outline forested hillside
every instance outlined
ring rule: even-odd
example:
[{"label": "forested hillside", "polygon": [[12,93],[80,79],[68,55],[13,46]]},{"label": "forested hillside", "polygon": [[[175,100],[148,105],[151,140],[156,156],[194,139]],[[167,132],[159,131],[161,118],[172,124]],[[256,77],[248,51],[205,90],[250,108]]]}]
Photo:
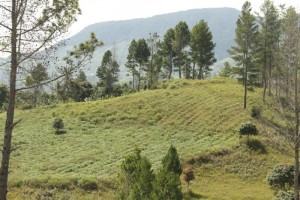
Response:
[{"label": "forested hillside", "polygon": [[238,10],[230,8],[211,8],[209,9],[198,9],[179,12],[161,15],[147,18],[119,21],[103,22],[87,26],[77,34],[68,39],[67,46],[59,50],[59,55],[66,55],[66,50],[70,50],[75,45],[86,40],[91,32],[95,32],[97,38],[103,41],[105,45],[96,52],[91,64],[86,72],[89,78],[93,82],[97,81],[95,74],[96,69],[100,66],[102,57],[105,51],[114,48],[116,49],[117,60],[121,67],[120,72],[120,81],[128,80],[127,74],[128,72],[124,65],[126,60],[130,43],[133,39],[149,38],[149,33],[157,33],[161,39],[168,29],[176,26],[181,21],[185,21],[188,25],[191,28],[202,19],[207,22],[213,36],[213,42],[216,43],[215,54],[218,61],[228,57],[230,55],[226,52],[234,43],[234,30],[236,21],[240,12]]}]

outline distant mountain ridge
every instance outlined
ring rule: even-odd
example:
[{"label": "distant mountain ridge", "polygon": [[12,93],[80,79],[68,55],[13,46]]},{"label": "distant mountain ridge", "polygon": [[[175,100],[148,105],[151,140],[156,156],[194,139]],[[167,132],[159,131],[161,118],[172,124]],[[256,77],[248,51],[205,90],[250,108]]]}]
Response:
[{"label": "distant mountain ridge", "polygon": [[67,51],[72,49],[72,47],[88,39],[91,32],[95,33],[98,39],[104,42],[104,46],[98,49],[95,53],[90,66],[85,71],[89,80],[95,83],[99,80],[95,77],[96,70],[100,65],[104,52],[114,47],[116,50],[118,61],[121,67],[120,72],[120,82],[128,79],[127,75],[127,70],[124,66],[128,52],[128,48],[131,41],[134,39],[148,38],[150,33],[157,32],[161,39],[169,28],[173,28],[181,21],[186,21],[190,29],[203,18],[208,24],[213,36],[213,40],[216,44],[215,55],[218,61],[228,57],[227,51],[234,43],[235,30],[236,22],[240,13],[241,12],[233,8],[206,8],[204,9],[196,9],[160,15],[154,16],[153,17],[127,20],[102,22],[90,25],[86,27],[81,31],[68,39],[67,40],[67,45],[59,49],[58,55],[61,57],[65,56]]}]

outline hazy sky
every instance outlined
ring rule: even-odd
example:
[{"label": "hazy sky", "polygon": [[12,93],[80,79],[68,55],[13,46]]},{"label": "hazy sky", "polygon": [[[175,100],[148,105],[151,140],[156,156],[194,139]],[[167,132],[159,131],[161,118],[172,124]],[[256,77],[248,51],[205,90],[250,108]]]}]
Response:
[{"label": "hazy sky", "polygon": [[[163,14],[173,12],[186,10],[191,9],[203,8],[226,7],[230,7],[235,8],[240,10],[245,0],[79,0],[82,11],[82,15],[78,17],[78,21],[72,26],[71,31],[71,35],[81,30],[88,25],[99,22],[115,20],[124,20],[138,18],[150,17],[159,14]],[[300,5],[299,0],[274,0],[275,5],[284,4],[294,6],[299,12],[299,7]],[[264,0],[250,0],[254,11],[258,11]]]}]

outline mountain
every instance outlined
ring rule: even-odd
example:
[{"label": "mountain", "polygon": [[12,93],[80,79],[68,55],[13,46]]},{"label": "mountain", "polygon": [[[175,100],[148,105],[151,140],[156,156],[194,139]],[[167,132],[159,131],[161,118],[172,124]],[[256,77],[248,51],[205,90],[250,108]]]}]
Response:
[{"label": "mountain", "polygon": [[218,61],[226,58],[229,56],[227,51],[234,43],[236,21],[240,13],[238,10],[231,8],[206,8],[204,9],[196,9],[172,13],[154,16],[153,17],[129,20],[103,22],[90,25],[86,27],[81,31],[75,35],[69,38],[66,46],[60,50],[60,55],[66,55],[66,50],[70,50],[75,45],[88,39],[91,32],[95,33],[98,39],[102,40],[105,45],[96,51],[94,58],[88,70],[85,70],[90,80],[94,82],[98,80],[95,76],[95,72],[101,61],[105,51],[113,48],[113,47],[117,49],[117,54],[119,63],[121,66],[120,79],[121,81],[126,79],[127,70],[124,66],[126,59],[130,42],[134,39],[148,38],[150,33],[157,32],[162,39],[164,35],[169,28],[173,28],[181,21],[186,21],[190,29],[203,18],[208,24],[213,36],[213,40],[216,44],[215,55]]}]

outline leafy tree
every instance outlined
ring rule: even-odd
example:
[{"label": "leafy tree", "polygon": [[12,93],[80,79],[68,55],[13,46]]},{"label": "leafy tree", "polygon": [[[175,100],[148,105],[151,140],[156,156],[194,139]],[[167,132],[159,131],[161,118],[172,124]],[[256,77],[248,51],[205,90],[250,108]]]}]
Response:
[{"label": "leafy tree", "polygon": [[162,171],[159,171],[155,179],[153,186],[153,190],[152,199],[157,200],[162,200],[160,199],[169,200],[182,200],[183,196],[181,190],[181,182],[178,174],[176,174],[169,172],[165,170],[160,170]]},{"label": "leafy tree", "polygon": [[247,135],[247,140],[249,141],[250,134],[251,135],[257,135],[258,133],[258,131],[255,125],[250,122],[245,122],[247,123],[242,124],[239,129],[239,133],[241,136],[246,135]]},{"label": "leafy tree", "polygon": [[127,62],[125,64],[125,68],[126,66],[131,73],[132,75],[132,89],[135,90],[136,81],[137,71],[137,62],[135,54],[137,47],[137,42],[134,40],[132,40],[128,49]]},{"label": "leafy tree", "polygon": [[175,174],[180,175],[182,172],[181,164],[180,163],[179,156],[178,156],[176,148],[171,145],[168,151],[168,152],[165,157],[164,156],[162,162],[163,168],[164,170]]},{"label": "leafy tree", "polygon": [[219,73],[219,76],[224,77],[232,77],[233,75],[233,68],[230,64],[229,62],[225,62],[223,67]]},{"label": "leafy tree", "polygon": [[208,24],[204,20],[200,20],[200,22],[195,25],[192,29],[191,34],[190,45],[192,53],[192,57],[194,61],[198,66],[199,68],[198,75],[198,79],[204,79],[204,75],[208,73],[211,69],[208,67],[212,65],[212,64],[216,62],[216,60],[214,56],[214,49],[215,45],[212,40],[212,34],[210,30],[209,29]]},{"label": "leafy tree", "polygon": [[293,186],[294,181],[294,175],[295,169],[293,165],[287,164],[280,164],[282,165],[278,165],[274,166],[272,170],[268,173],[267,178],[267,182],[270,187],[275,191],[275,195],[276,194],[280,191],[286,191],[290,190]]},{"label": "leafy tree", "polygon": [[96,48],[103,45],[103,43],[97,39],[94,33],[90,33],[90,39],[82,43],[78,46],[75,46],[73,50],[67,53],[69,54],[64,58],[65,63],[67,63],[63,66],[58,68],[58,70],[62,75],[54,79],[56,80],[62,78],[57,84],[56,88],[58,95],[65,103],[68,99],[72,99],[75,101],[83,101],[85,98],[90,96],[92,86],[89,82],[85,81],[86,82],[79,82],[73,79],[73,73],[77,70],[89,64],[94,52]]},{"label": "leafy tree", "polygon": [[280,24],[279,11],[275,6],[273,1],[269,0],[265,0],[261,8],[261,12],[264,16],[259,16],[259,20],[261,28],[260,35],[261,36],[259,41],[260,49],[260,62],[263,66],[262,71],[263,84],[264,88],[263,93],[263,101],[265,101],[265,97],[267,88],[269,88],[269,96],[271,92],[272,74],[272,66],[274,65],[275,59],[278,53],[278,46],[280,34]]},{"label": "leafy tree", "polygon": [[175,36],[175,31],[173,28],[169,28],[171,29],[168,29],[164,36],[163,40],[160,44],[160,49],[159,53],[163,58],[163,59],[162,63],[165,75],[165,77],[166,77],[170,80],[172,76],[173,70],[174,60],[174,56],[175,58],[176,54],[173,48],[174,44]]},{"label": "leafy tree", "polygon": [[251,3],[247,1],[243,4],[241,14],[238,19],[236,23],[237,26],[235,31],[236,35],[235,40],[237,46],[233,46],[229,52],[231,56],[237,63],[237,64],[242,66],[243,70],[244,97],[244,108],[246,108],[247,102],[247,92],[248,72],[249,68],[253,66],[253,62],[254,56],[256,52],[255,51],[257,47],[258,27],[255,16],[250,12],[252,12]]},{"label": "leafy tree", "polygon": [[147,40],[147,42],[149,49],[150,54],[148,63],[146,64],[145,68],[147,83],[148,88],[152,88],[153,85],[158,82],[159,76],[159,74],[161,70],[161,65],[162,61],[161,58],[158,53],[159,47],[159,35],[156,33],[151,34],[150,32],[150,36]]},{"label": "leafy tree", "polygon": [[16,98],[17,87],[16,83],[17,79],[17,72],[21,71],[21,69],[28,69],[28,62],[31,61],[45,58],[50,56],[41,53],[40,49],[47,48],[46,53],[54,42],[59,40],[61,35],[67,32],[68,27],[76,20],[76,17],[80,11],[78,3],[78,0],[68,0],[70,1],[60,0],[51,1],[43,0],[34,0],[30,1],[18,0],[14,0],[10,1],[0,1],[0,11],[1,15],[0,30],[1,34],[0,43],[1,46],[0,51],[6,53],[10,59],[9,66],[9,96],[7,112],[7,118],[5,121],[5,128],[3,144],[2,157],[0,172],[0,200],[6,200],[7,191],[8,173],[11,149],[11,142],[13,129],[18,122],[14,122],[14,114]]},{"label": "leafy tree", "polygon": [[127,156],[121,165],[121,169],[122,173],[121,180],[122,185],[120,197],[122,199],[150,199],[153,186],[152,187],[152,183],[154,179],[154,175],[151,169],[151,165],[149,161],[146,157],[141,156],[141,152],[139,149],[135,149],[134,154]]},{"label": "leafy tree", "polygon": [[172,44],[173,51],[176,53],[175,65],[179,73],[179,78],[183,77],[182,76],[182,67],[184,64],[184,49],[188,46],[190,39],[190,33],[189,28],[186,22],[182,21],[180,21],[175,27],[174,36],[174,40]]},{"label": "leafy tree", "polygon": [[105,52],[102,59],[101,65],[97,70],[96,74],[97,76],[100,80],[98,84],[100,87],[104,87],[106,92],[105,93],[111,96],[113,94],[113,90],[114,86],[113,86],[118,80],[119,65],[116,60],[115,55],[109,50]]},{"label": "leafy tree", "polygon": [[6,86],[2,84],[0,84],[0,107],[1,109],[3,105],[7,100],[8,91]]},{"label": "leafy tree", "polygon": [[25,85],[28,87],[32,87],[33,98],[32,99],[32,106],[35,107],[36,107],[37,102],[37,98],[39,94],[42,87],[41,83],[49,78],[47,70],[47,68],[40,63],[37,64],[37,65],[30,70],[30,75],[27,76]]},{"label": "leafy tree", "polygon": [[293,150],[294,154],[294,164],[295,168],[294,179],[294,194],[295,200],[299,200],[299,153],[300,143],[299,145],[300,136],[299,132],[300,120],[299,109],[300,111],[299,100],[299,64],[300,60],[299,47],[300,38],[299,29],[299,15],[294,7],[289,7],[284,13],[282,21],[282,30],[280,51],[281,51],[283,62],[279,64],[281,69],[280,79],[277,90],[279,90],[272,97],[275,102],[277,106],[273,108],[277,116],[284,122],[285,126],[274,124],[274,128],[280,132],[285,141],[289,143]]},{"label": "leafy tree", "polygon": [[84,82],[87,81],[87,77],[83,70],[82,71],[80,68],[79,73],[77,76],[76,81],[80,82]]},{"label": "leafy tree", "polygon": [[182,171],[179,159],[176,148],[171,145],[166,155],[162,160],[162,168],[157,175],[153,185],[153,196],[152,194],[153,199],[158,199],[156,200],[165,199],[180,200],[183,198],[181,190],[181,186],[180,175]]},{"label": "leafy tree", "polygon": [[64,123],[62,119],[60,118],[56,118],[53,123],[53,128],[57,129],[56,130],[56,133],[58,133],[59,129],[63,129],[64,127]]},{"label": "leafy tree", "polygon": [[150,56],[150,50],[147,44],[145,39],[139,39],[137,42],[136,50],[135,55],[136,60],[139,68],[137,72],[138,81],[138,85],[137,90],[140,91],[141,79],[143,75],[143,71],[145,67],[146,63],[147,63]]}]

